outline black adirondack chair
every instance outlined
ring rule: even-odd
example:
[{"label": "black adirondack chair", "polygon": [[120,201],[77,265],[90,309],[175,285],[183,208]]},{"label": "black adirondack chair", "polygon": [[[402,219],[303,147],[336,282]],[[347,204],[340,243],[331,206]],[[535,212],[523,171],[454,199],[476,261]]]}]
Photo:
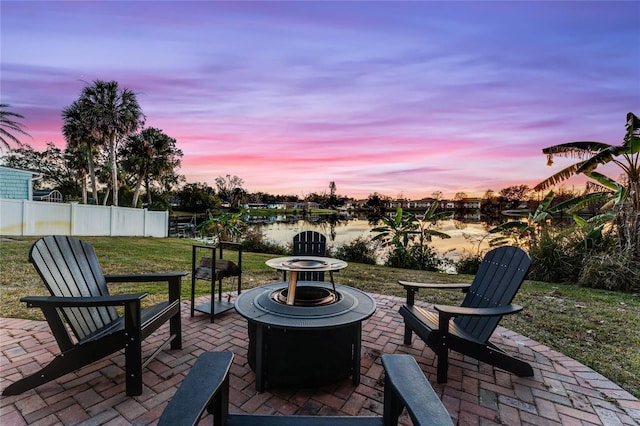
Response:
[{"label": "black adirondack chair", "polygon": [[400,414],[406,408],[414,426],[438,426],[453,425],[451,417],[420,369],[414,358],[409,355],[389,354],[381,356],[385,374],[383,416],[334,416],[233,414],[229,414],[229,372],[234,355],[230,352],[206,352],[201,354],[165,409],[157,426],[192,426],[198,424],[205,410],[213,415],[213,424],[217,426],[359,426],[386,426],[397,425]]},{"label": "black adirondack chair", "polygon": [[[442,383],[447,382],[448,360],[449,349],[455,351],[523,377],[534,375],[530,365],[509,355],[489,341],[502,316],[522,311],[522,306],[511,304],[529,269],[531,261],[528,255],[520,248],[504,246],[488,252],[471,284],[432,284],[398,281],[407,290],[407,303],[400,308],[400,314],[404,317],[405,327],[404,344],[411,344],[413,331],[437,354],[437,382]],[[420,289],[461,289],[467,293],[461,306],[434,305],[436,312],[432,312],[414,305],[415,293]]]},{"label": "black adirondack chair", "polygon": [[[292,251],[293,256],[305,255],[308,256],[326,256],[326,236],[318,232],[312,231],[304,231],[294,236],[293,240]],[[325,281],[324,272],[298,272],[298,281]]]},{"label": "black adirondack chair", "polygon": [[[125,348],[126,394],[132,396],[142,394],[142,370],[153,357],[170,343],[172,349],[181,349],[180,290],[181,280],[185,272],[133,275],[103,275],[93,247],[86,242],[67,236],[47,236],[36,241],[30,251],[29,257],[52,296],[31,296],[20,299],[30,307],[40,307],[62,352],[41,370],[10,385],[4,390],[3,395],[16,395],[69,373]],[[168,300],[141,310],[141,301],[147,293],[110,295],[107,288],[107,282],[168,282]],[[169,320],[169,337],[143,364],[142,357],[142,341]],[[123,316],[117,315],[116,306],[125,307]]]}]

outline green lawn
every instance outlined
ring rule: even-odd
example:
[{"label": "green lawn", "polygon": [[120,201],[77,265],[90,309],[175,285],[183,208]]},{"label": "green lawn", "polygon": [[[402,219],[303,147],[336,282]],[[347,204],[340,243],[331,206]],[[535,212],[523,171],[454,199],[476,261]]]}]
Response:
[{"label": "green lawn", "polygon": [[[503,318],[501,325],[546,345],[592,368],[640,398],[640,296],[539,282],[525,281],[514,302],[524,306],[524,312]],[[94,245],[105,273],[190,271],[192,240],[116,237],[86,237],[87,241]],[[45,295],[46,291],[33,268],[28,262],[28,251],[35,238],[4,239],[0,243],[0,316],[43,320],[40,310],[27,308],[18,300],[25,295]],[[349,267],[337,274],[337,282],[370,292],[404,297],[403,289],[396,283],[399,279],[430,282],[471,282],[472,276],[442,274],[351,263]],[[274,255],[243,253],[243,289],[281,279],[281,274],[266,266],[264,262]],[[149,292],[148,303],[165,297],[165,286],[144,285],[140,286],[121,284],[110,287],[113,293],[144,291]],[[418,298],[435,303],[459,303],[461,293],[444,291],[421,291]],[[183,285],[182,298],[189,298],[189,285]],[[199,295],[206,294],[206,284],[198,286]],[[233,284],[230,280],[227,285],[232,288]]]}]

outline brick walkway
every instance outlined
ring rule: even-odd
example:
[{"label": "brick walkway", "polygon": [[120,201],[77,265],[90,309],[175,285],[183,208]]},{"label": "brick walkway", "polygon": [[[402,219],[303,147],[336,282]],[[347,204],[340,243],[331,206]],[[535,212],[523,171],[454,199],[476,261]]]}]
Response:
[{"label": "brick walkway", "polygon": [[[144,391],[140,397],[127,397],[124,392],[124,353],[92,365],[20,395],[0,398],[0,425],[100,425],[154,424],[198,355],[203,351],[230,350],[236,354],[231,371],[231,412],[279,414],[380,415],[382,411],[382,395],[380,354],[385,353],[409,353],[415,357],[447,408],[455,423],[462,425],[640,425],[640,401],[604,377],[575,361],[536,342],[502,328],[498,329],[493,339],[498,344],[531,363],[535,372],[534,378],[520,378],[452,352],[448,384],[435,384],[434,354],[418,339],[409,347],[402,344],[403,324],[398,312],[402,299],[374,294],[378,310],[363,326],[362,382],[355,388],[349,378],[333,385],[314,389],[276,389],[256,394],[253,374],[246,362],[247,337],[245,320],[233,311],[222,314],[213,325],[203,314],[189,318],[188,302],[183,302],[183,350],[162,352],[144,371]],[[38,369],[37,365],[47,363],[58,350],[45,322],[0,318],[0,387]],[[143,348],[149,351],[161,341],[152,336]],[[209,415],[200,424],[207,425],[213,422]],[[409,419],[403,418],[402,424],[410,424]]]}]

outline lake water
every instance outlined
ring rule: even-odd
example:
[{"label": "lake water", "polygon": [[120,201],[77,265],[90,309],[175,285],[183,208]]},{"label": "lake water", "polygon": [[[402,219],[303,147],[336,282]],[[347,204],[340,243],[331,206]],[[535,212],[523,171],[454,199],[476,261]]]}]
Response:
[{"label": "lake water", "polygon": [[[380,225],[371,225],[367,219],[354,218],[349,220],[341,220],[334,224],[327,222],[315,222],[301,219],[282,222],[264,223],[261,227],[266,239],[281,245],[289,245],[296,234],[303,231],[315,231],[323,233],[326,237],[329,245],[335,247],[348,243],[360,237],[374,237],[374,233],[370,232],[372,228]],[[486,249],[489,245],[487,235],[487,224],[478,222],[468,223],[454,220],[442,220],[435,229],[452,237],[448,239],[433,238],[431,245],[436,249],[439,254],[446,254],[446,257],[454,259],[466,252],[475,252],[479,249]]]}]

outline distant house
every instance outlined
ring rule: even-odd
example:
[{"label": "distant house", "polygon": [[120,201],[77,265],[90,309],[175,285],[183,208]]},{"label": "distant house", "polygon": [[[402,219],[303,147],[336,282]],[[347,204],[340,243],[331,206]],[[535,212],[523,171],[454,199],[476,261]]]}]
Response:
[{"label": "distant house", "polygon": [[0,198],[24,200],[33,200],[33,181],[41,178],[43,176],[40,173],[18,169],[0,166]]},{"label": "distant house", "polygon": [[60,203],[63,202],[63,197],[61,193],[57,190],[34,190],[32,199],[33,201],[54,202]]}]

